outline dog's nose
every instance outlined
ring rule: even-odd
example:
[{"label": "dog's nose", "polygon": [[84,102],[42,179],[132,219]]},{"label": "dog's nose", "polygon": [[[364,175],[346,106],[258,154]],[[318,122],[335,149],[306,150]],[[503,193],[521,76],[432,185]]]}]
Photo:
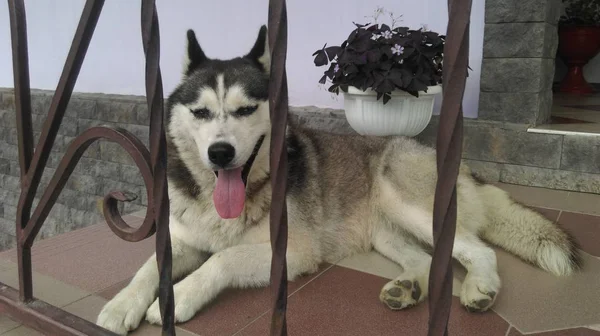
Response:
[{"label": "dog's nose", "polygon": [[208,147],[208,155],[211,162],[218,166],[223,168],[233,160],[235,156],[235,148],[228,143],[224,142],[217,142]]}]

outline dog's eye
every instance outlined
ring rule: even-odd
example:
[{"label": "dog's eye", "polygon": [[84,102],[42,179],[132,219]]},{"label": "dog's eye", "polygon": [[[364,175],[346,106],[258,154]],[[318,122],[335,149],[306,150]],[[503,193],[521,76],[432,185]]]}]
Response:
[{"label": "dog's eye", "polygon": [[247,116],[253,113],[257,110],[258,106],[245,106],[247,107],[242,107],[237,110],[236,110],[234,114],[238,116]]},{"label": "dog's eye", "polygon": [[209,118],[211,114],[209,110],[205,108],[201,108],[199,109],[191,110],[192,114],[194,114],[194,116],[201,119],[205,119]]}]

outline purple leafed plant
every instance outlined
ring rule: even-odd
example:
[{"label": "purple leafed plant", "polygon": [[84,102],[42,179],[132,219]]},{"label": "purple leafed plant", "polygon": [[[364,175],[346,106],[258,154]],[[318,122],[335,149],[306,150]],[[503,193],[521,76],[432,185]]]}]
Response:
[{"label": "purple leafed plant", "polygon": [[445,41],[445,36],[424,29],[412,30],[407,27],[391,27],[385,24],[355,24],[356,28],[340,46],[325,46],[313,54],[315,65],[319,67],[329,65],[319,83],[324,84],[329,80],[331,84],[327,91],[338,94],[340,89],[346,93],[349,86],[353,86],[363,91],[371,89],[377,93],[377,100],[383,98],[383,104],[387,103],[391,98],[391,93],[395,90],[403,90],[418,98],[418,91],[427,91],[428,86],[439,85],[442,81],[443,52]]}]

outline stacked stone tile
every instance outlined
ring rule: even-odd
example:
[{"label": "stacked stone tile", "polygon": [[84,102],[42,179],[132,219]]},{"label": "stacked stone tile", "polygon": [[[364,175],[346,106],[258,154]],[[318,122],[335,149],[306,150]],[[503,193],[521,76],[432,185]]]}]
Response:
[{"label": "stacked stone tile", "polygon": [[484,45],[482,67],[480,103],[478,118],[497,121],[535,125],[544,123],[549,120],[552,103],[552,86],[554,75],[554,65],[558,43],[557,24],[560,16],[561,0],[486,0],[485,17]]},{"label": "stacked stone tile", "polygon": [[[113,190],[125,190],[138,194],[138,199],[122,206],[123,213],[129,213],[143,209],[147,202],[146,192],[141,176],[126,152],[114,143],[102,141],[92,145],[83,156],[41,230],[38,238],[44,238],[99,222],[102,218],[99,208],[99,203],[105,194]],[[67,110],[51,153],[37,196],[39,198],[56,169],[67,147],[76,136],[90,127],[98,125],[110,125],[123,128],[138,136],[144,143],[148,144],[148,114],[143,97],[105,95],[101,94],[74,94]],[[7,248],[14,244],[16,212],[20,189],[17,137],[13,89],[0,89],[0,237],[0,249]],[[32,106],[34,134],[36,143],[50,105],[52,92],[35,90],[32,94]]]}]

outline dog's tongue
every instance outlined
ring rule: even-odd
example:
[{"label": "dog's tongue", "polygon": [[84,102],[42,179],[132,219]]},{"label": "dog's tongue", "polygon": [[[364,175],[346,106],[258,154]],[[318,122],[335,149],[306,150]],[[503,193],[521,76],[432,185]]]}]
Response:
[{"label": "dog's tongue", "polygon": [[213,195],[213,200],[217,211],[220,216],[225,219],[236,218],[240,216],[243,210],[245,201],[245,186],[242,180],[242,167],[229,170],[219,170],[215,189]]}]

